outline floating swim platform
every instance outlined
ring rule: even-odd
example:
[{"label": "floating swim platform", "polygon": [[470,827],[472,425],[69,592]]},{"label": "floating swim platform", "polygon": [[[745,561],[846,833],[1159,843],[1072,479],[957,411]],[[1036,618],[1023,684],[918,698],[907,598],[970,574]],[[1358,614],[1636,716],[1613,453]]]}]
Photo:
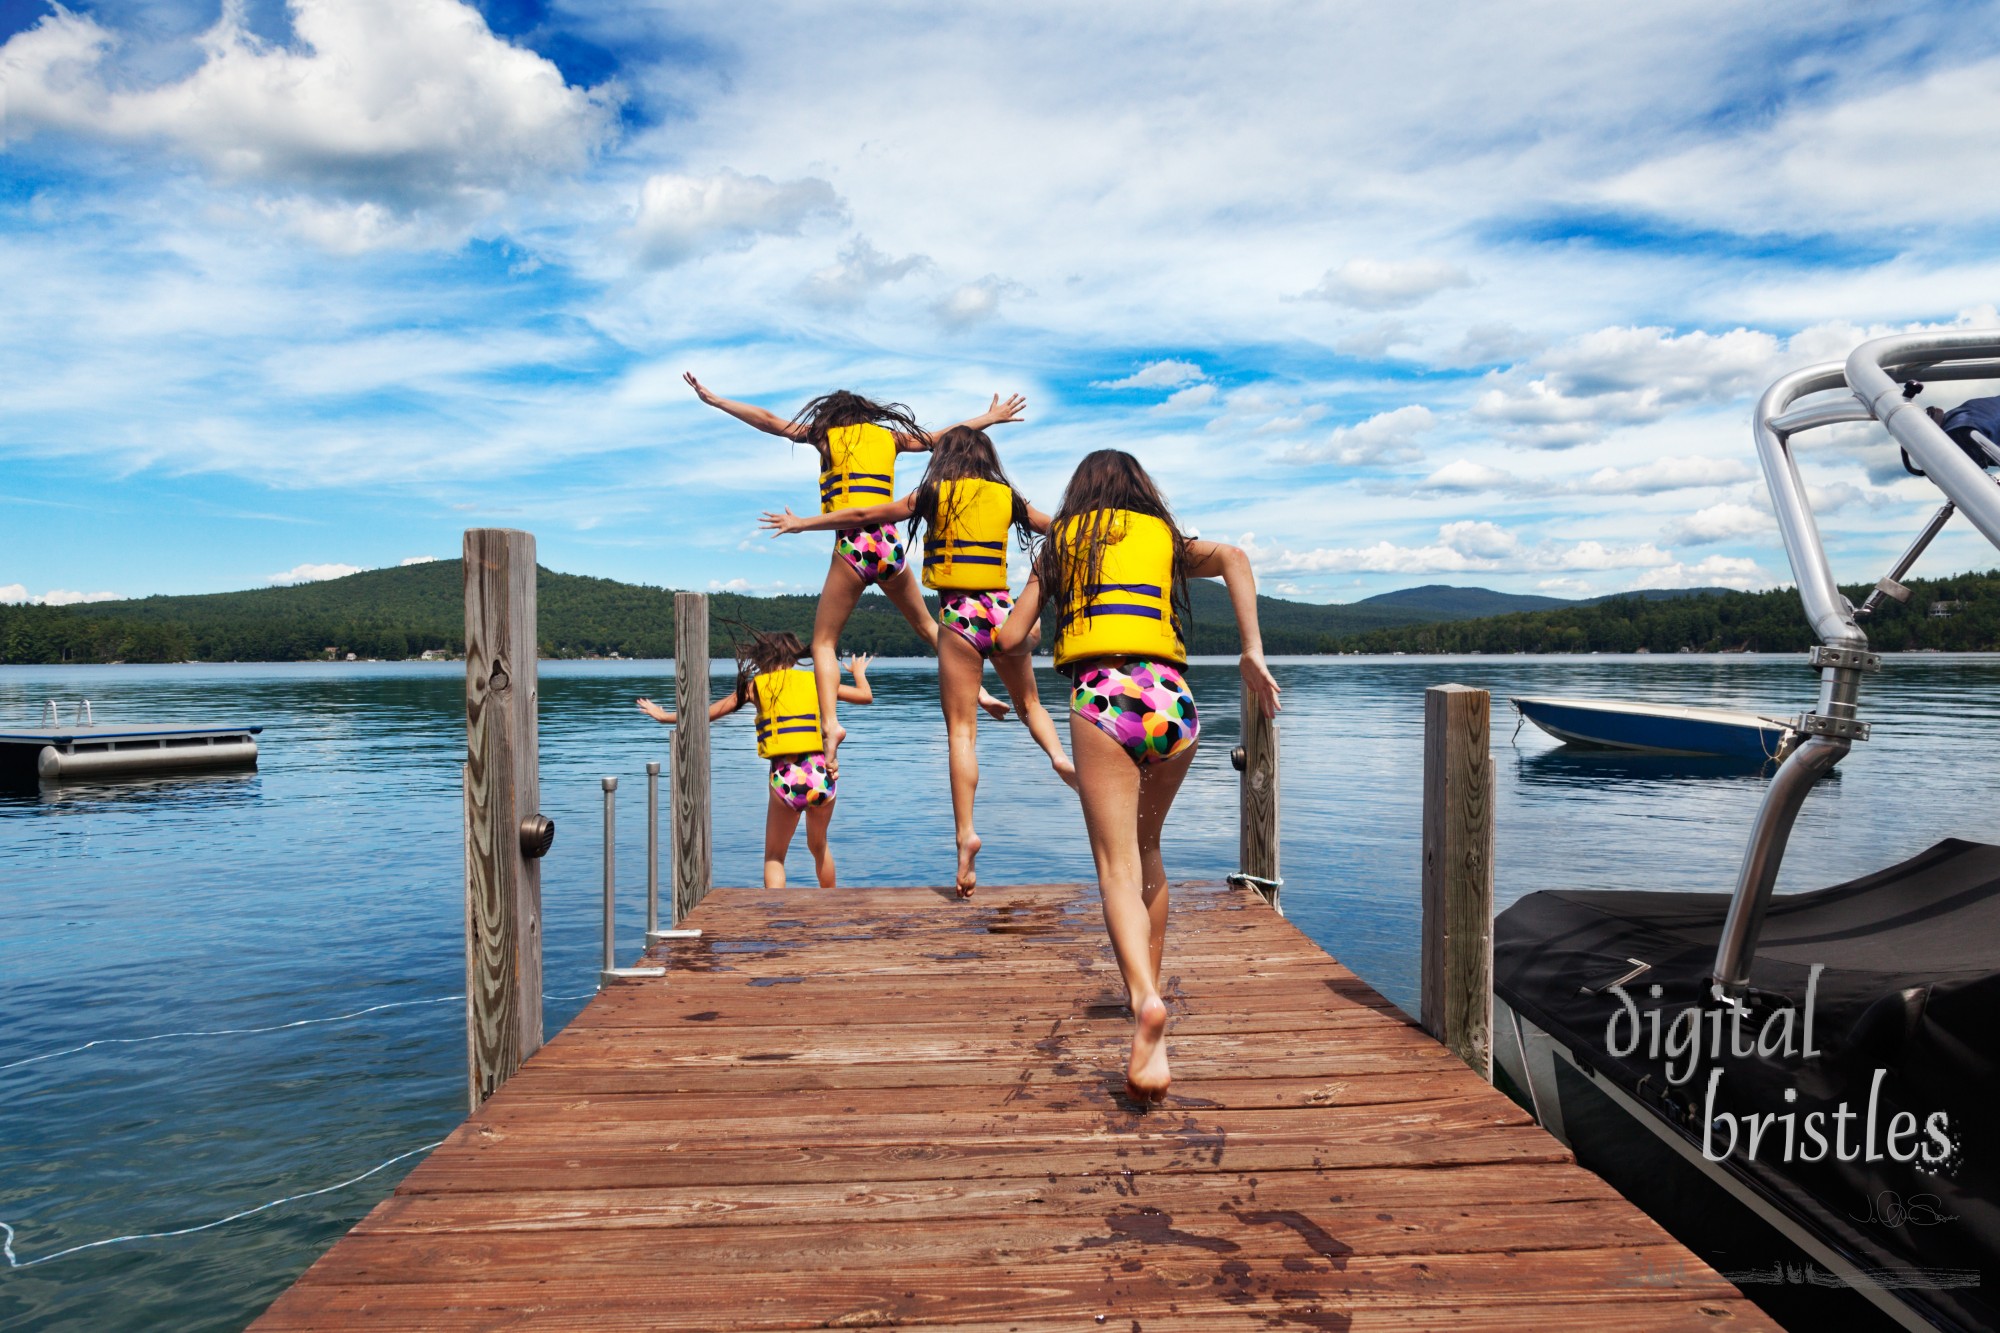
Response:
[{"label": "floating swim platform", "polygon": [[0,730],[0,775],[49,780],[84,780],[186,770],[256,766],[260,726],[205,725],[192,723],[104,724],[92,722]]},{"label": "floating swim platform", "polygon": [[1594,699],[1517,696],[1509,700],[1520,714],[1550,735],[1571,745],[1665,755],[1708,755],[1763,759],[1779,759],[1793,738],[1795,729],[1788,721],[1743,712],[1677,705]]}]

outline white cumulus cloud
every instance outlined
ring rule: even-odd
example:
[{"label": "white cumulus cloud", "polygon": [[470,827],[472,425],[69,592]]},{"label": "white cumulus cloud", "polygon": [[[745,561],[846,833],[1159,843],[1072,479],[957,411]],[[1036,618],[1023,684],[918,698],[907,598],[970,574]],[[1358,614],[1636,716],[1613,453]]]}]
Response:
[{"label": "white cumulus cloud", "polygon": [[878,249],[864,237],[856,236],[841,252],[835,264],[812,272],[801,285],[801,294],[816,304],[833,307],[855,306],[876,290],[899,281],[911,274],[935,267],[927,256],[919,253],[894,259]]},{"label": "white cumulus cloud", "polygon": [[1151,362],[1132,374],[1118,380],[1093,382],[1093,387],[1117,390],[1139,388],[1172,388],[1205,378],[1199,365],[1188,361],[1167,359]]},{"label": "white cumulus cloud", "polygon": [[1471,278],[1461,267],[1438,260],[1386,261],[1354,259],[1326,272],[1320,283],[1305,295],[1342,306],[1371,311],[1412,307],[1443,290],[1471,286]]},{"label": "white cumulus cloud", "polygon": [[1465,520],[1441,525],[1435,541],[1422,546],[1404,546],[1384,540],[1368,547],[1322,548],[1300,551],[1259,548],[1245,540],[1258,573],[1373,573],[1418,574],[1473,572],[1506,573],[1553,571],[1593,571],[1664,568],[1675,564],[1672,556],[1651,543],[1615,547],[1595,540],[1523,542],[1516,535],[1489,521]]},{"label": "white cumulus cloud", "polygon": [[437,206],[456,212],[475,210],[521,184],[582,168],[615,128],[615,109],[609,94],[570,87],[552,62],[496,37],[476,10],[458,0],[289,0],[295,45],[266,44],[246,27],[241,0],[228,0],[217,23],[202,37],[200,63],[180,78],[146,87],[112,65],[119,38],[87,16],[59,8],[0,47],[0,87],[4,87],[6,141],[52,130],[131,144],[157,143],[196,161],[216,181],[323,194],[400,213]]},{"label": "white cumulus cloud", "polygon": [[1741,460],[1700,457],[1661,457],[1625,468],[1605,467],[1592,473],[1576,487],[1586,493],[1604,495],[1649,495],[1675,490],[1725,485],[1749,480],[1757,474]]},{"label": "white cumulus cloud", "polygon": [[0,585],[0,604],[22,604],[60,606],[119,600],[119,594],[107,591],[85,592],[62,589],[53,589],[41,595],[32,595],[22,583]]},{"label": "white cumulus cloud", "polygon": [[1436,425],[1436,416],[1423,405],[1410,405],[1380,413],[1354,425],[1338,427],[1322,442],[1298,447],[1284,455],[1288,461],[1300,463],[1332,462],[1347,466],[1410,460],[1422,456],[1416,438]]},{"label": "white cumulus cloud", "polygon": [[340,578],[362,572],[362,567],[343,563],[308,563],[300,564],[285,572],[265,576],[265,582],[275,585],[289,585]]},{"label": "white cumulus cloud", "polygon": [[668,268],[711,251],[747,248],[763,235],[795,236],[810,219],[838,216],[843,205],[828,181],[809,177],[782,183],[725,169],[705,176],[665,173],[652,176],[643,184],[633,233],[641,262],[649,267]]},{"label": "white cumulus cloud", "polygon": [[1774,520],[1767,512],[1746,504],[1734,502],[1721,502],[1698,510],[1693,514],[1670,525],[1662,534],[1666,540],[1675,545],[1708,545],[1771,533],[1775,530]]},{"label": "white cumulus cloud", "polygon": [[1016,297],[1029,294],[1021,285],[990,274],[976,281],[960,286],[932,305],[933,313],[948,330],[961,331],[989,320],[997,314],[1003,297]]},{"label": "white cumulus cloud", "polygon": [[399,562],[399,566],[405,567],[435,562],[439,557],[425,555],[403,557]]},{"label": "white cumulus cloud", "polygon": [[1462,493],[1471,493],[1512,489],[1517,483],[1517,478],[1507,471],[1464,459],[1457,459],[1437,469],[1417,485],[1420,490]]}]

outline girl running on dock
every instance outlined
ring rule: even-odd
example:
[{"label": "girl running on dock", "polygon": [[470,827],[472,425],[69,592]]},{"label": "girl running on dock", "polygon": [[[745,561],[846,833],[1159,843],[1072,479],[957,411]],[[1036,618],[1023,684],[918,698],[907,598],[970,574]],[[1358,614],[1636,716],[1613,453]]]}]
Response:
[{"label": "girl running on dock", "polygon": [[[789,421],[763,408],[712,394],[690,371],[683,377],[703,402],[771,435],[812,445],[819,455],[822,514],[894,498],[894,470],[900,453],[929,451],[933,439],[900,403],[881,404],[843,389],[811,400]],[[866,588],[877,585],[929,645],[936,646],[938,633],[906,562],[904,540],[893,522],[836,531],[832,561],[819,599],[811,646],[829,769],[838,773],[838,748],[846,734],[837,717],[837,640]],[[988,410],[961,424],[977,429],[1020,419],[1026,400],[1015,394],[1003,404],[996,394]],[[1008,707],[981,689],[978,703],[997,719],[1004,717]]]},{"label": "girl running on dock", "polygon": [[1268,716],[1277,714],[1279,689],[1264,662],[1252,571],[1246,554],[1236,546],[1184,537],[1154,482],[1132,454],[1101,449],[1083,458],[1070,480],[1022,595],[996,636],[1003,653],[1028,642],[1045,605],[1057,626],[1055,667],[1072,678],[1070,733],[1081,802],[1098,875],[1106,925],[1128,992],[1135,1025],[1126,1089],[1140,1103],[1164,1099],[1171,1080],[1165,1040],[1167,1009],[1158,989],[1169,899],[1160,839],[1166,816],[1192,761],[1199,732],[1199,714],[1183,674],[1187,657],[1181,628],[1188,577],[1221,577],[1227,587],[1241,638],[1240,673]]},{"label": "girl running on dock", "polygon": [[[805,818],[808,844],[820,888],[835,888],[836,868],[827,837],[836,797],[836,779],[825,754],[815,674],[798,666],[806,651],[795,635],[788,632],[758,632],[737,648],[738,672],[733,692],[709,705],[710,720],[720,719],[751,703],[755,716],[758,755],[770,763],[763,878],[765,888],[786,887],[785,859],[802,813]],[[864,672],[871,657],[859,654],[846,662],[854,684],[839,684],[840,664],[833,664],[839,700],[860,705],[872,703],[874,694]],[[660,723],[674,726],[678,715],[642,697],[637,707]]]},{"label": "girl running on dock", "polygon": [[958,894],[971,897],[977,882],[975,859],[982,845],[972,817],[977,784],[977,705],[986,660],[991,659],[1024,723],[1063,781],[1075,786],[1075,770],[1038,695],[1029,654],[1038,635],[1032,635],[1010,653],[997,653],[993,635],[1013,605],[1007,586],[1008,533],[1017,532],[1023,541],[1049,530],[1049,517],[1028,503],[1007,479],[990,438],[983,430],[958,425],[938,436],[923,480],[898,502],[833,511],[816,517],[766,513],[762,522],[776,534],[912,523],[924,528],[924,584],[939,593],[937,637],[941,702],[947,726],[950,779],[956,832]]}]

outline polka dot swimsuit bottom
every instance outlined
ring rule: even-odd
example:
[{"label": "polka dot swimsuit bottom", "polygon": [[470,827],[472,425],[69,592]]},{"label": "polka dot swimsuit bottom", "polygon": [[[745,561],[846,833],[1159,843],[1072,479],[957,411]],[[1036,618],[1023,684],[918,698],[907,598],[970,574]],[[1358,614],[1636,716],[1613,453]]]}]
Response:
[{"label": "polka dot swimsuit bottom", "polygon": [[1076,678],[1071,697],[1071,710],[1117,741],[1136,764],[1162,762],[1194,746],[1200,730],[1195,700],[1179,668],[1162,663],[1134,659],[1121,666],[1101,666],[1084,671]]}]

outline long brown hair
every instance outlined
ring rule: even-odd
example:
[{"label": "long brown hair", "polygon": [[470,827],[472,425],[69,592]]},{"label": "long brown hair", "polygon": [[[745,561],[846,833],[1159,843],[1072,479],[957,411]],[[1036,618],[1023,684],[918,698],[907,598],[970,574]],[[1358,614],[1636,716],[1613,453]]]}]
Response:
[{"label": "long brown hair", "polygon": [[823,470],[833,464],[827,436],[833,428],[876,423],[894,432],[899,431],[923,442],[931,438],[916,422],[910,409],[901,403],[879,403],[847,390],[837,390],[809,401],[790,422],[795,427],[804,427],[804,440],[814,447],[819,456]]},{"label": "long brown hair", "polygon": [[959,424],[937,435],[927,469],[917,488],[913,524],[928,527],[933,536],[949,527],[957,517],[957,501],[949,512],[939,513],[941,484],[948,481],[983,480],[1009,487],[1012,505],[1010,524],[1016,529],[1025,548],[1033,536],[1025,500],[1004,473],[992,441],[983,430]]},{"label": "long brown hair", "polygon": [[[1174,546],[1170,599],[1179,633],[1185,640],[1185,626],[1192,622],[1185,577],[1187,541],[1155,482],[1134,456],[1121,450],[1105,449],[1092,452],[1077,465],[1052,518],[1050,536],[1041,544],[1034,567],[1057,632],[1090,601],[1090,589],[1101,581],[1104,552],[1110,543],[1113,510],[1126,510],[1155,517],[1166,523]],[[1061,540],[1074,519],[1076,529],[1070,541]]]},{"label": "long brown hair", "polygon": [[753,701],[752,682],[756,676],[788,669],[795,666],[806,654],[805,646],[796,635],[788,631],[752,631],[747,639],[738,641],[735,645],[737,672],[735,691],[739,703]]}]

